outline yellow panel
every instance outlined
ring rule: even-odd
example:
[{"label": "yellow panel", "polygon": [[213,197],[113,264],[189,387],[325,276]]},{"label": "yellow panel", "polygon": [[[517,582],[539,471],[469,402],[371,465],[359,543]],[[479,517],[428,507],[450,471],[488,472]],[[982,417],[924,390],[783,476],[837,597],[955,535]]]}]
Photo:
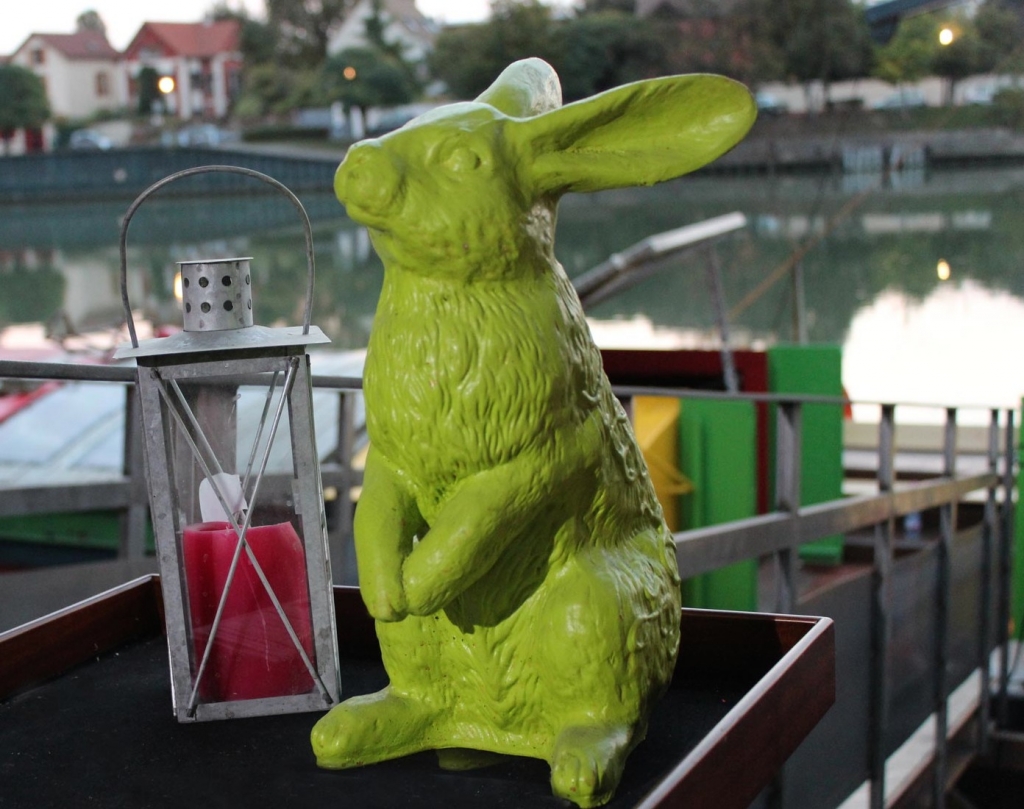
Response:
[{"label": "yellow panel", "polygon": [[679,470],[678,425],[680,410],[680,400],[666,397],[634,397],[632,403],[634,430],[640,447],[648,466],[658,499],[661,504],[668,527],[674,531],[679,529],[678,496],[691,490],[692,486]]}]

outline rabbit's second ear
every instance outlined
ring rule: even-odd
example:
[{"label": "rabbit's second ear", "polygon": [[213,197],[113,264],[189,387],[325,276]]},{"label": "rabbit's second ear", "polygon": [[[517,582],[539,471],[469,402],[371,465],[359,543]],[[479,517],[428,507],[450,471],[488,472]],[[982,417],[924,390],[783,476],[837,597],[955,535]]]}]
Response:
[{"label": "rabbit's second ear", "polygon": [[561,88],[558,77],[553,68],[541,59],[535,57],[518,61],[506,68],[485,92],[475,99],[479,102],[490,104],[506,115],[513,117],[529,117],[561,107],[562,101]]},{"label": "rabbit's second ear", "polygon": [[756,106],[746,86],[720,76],[696,74],[659,78],[626,85],[537,116],[509,122],[508,132],[530,156],[525,169],[536,193],[558,195],[570,191],[592,191],[620,187],[651,184],[677,177],[699,168],[729,150],[747,133],[756,116]]}]

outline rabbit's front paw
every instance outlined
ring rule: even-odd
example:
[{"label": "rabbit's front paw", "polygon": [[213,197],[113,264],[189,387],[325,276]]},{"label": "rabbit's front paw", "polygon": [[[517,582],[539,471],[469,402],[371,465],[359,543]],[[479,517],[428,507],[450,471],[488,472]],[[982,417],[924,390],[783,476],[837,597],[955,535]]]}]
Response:
[{"label": "rabbit's front paw", "polygon": [[427,732],[436,724],[437,715],[431,708],[417,700],[394,694],[389,687],[373,694],[352,697],[332,709],[317,722],[311,733],[311,742],[318,766],[328,769],[345,769],[417,752],[432,747]]},{"label": "rabbit's front paw", "polygon": [[396,579],[379,577],[374,581],[361,583],[361,590],[363,599],[369,613],[374,619],[387,622],[393,622],[400,621],[408,615],[408,605],[401,581]]},{"label": "rabbit's front paw", "polygon": [[451,583],[443,581],[439,582],[425,575],[420,575],[416,572],[410,573],[407,565],[406,574],[403,578],[403,590],[407,595],[407,609],[409,614],[420,616],[432,615],[446,606],[453,596],[449,589]]},{"label": "rabbit's front paw", "polygon": [[630,748],[629,742],[632,735],[628,727],[617,725],[580,725],[563,729],[557,739],[551,762],[551,780],[552,790],[555,794],[584,808],[600,806],[610,800],[619,783]]}]

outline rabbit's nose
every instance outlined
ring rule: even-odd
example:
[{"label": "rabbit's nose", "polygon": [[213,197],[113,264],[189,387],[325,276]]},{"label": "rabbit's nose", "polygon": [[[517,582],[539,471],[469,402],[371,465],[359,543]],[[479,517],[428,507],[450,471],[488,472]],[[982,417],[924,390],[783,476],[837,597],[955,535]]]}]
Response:
[{"label": "rabbit's nose", "polygon": [[341,202],[347,205],[351,203],[370,213],[383,214],[388,210],[401,186],[401,174],[390,155],[379,143],[367,142],[352,147],[337,171],[335,178],[335,192]]}]

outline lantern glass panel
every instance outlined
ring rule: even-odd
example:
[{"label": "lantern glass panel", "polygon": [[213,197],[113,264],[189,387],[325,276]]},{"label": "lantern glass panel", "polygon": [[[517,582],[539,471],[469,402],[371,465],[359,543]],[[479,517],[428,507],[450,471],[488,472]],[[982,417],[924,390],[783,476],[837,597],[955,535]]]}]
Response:
[{"label": "lantern glass panel", "polygon": [[228,374],[176,379],[164,369],[161,388],[172,488],[176,540],[185,593],[185,631],[190,657],[191,687],[189,711],[197,704],[305,695],[324,690],[318,679],[304,531],[320,529],[319,505],[309,521],[304,521],[299,473],[289,414],[295,383],[295,363],[282,362],[280,370],[262,374],[258,386]]}]

